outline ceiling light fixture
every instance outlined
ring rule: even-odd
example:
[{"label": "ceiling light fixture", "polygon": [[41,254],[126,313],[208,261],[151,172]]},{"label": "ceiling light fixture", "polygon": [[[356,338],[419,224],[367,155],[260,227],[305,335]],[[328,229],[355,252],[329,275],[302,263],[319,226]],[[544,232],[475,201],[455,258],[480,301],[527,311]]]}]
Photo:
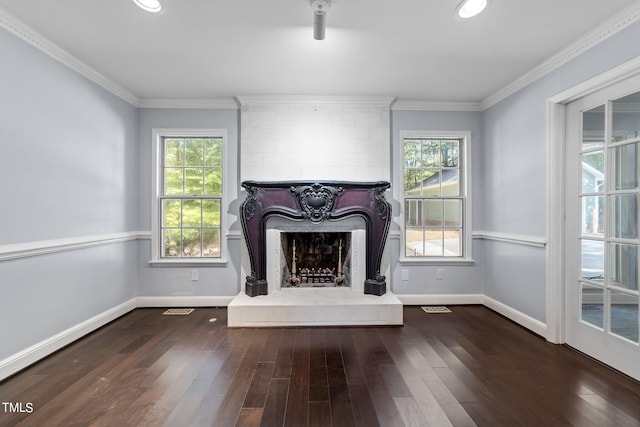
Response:
[{"label": "ceiling light fixture", "polygon": [[325,40],[325,29],[326,11],[330,8],[331,4],[331,0],[310,0],[310,6],[314,13],[314,40]]},{"label": "ceiling light fixture", "polygon": [[456,7],[456,16],[461,19],[465,19],[473,17],[477,15],[483,11],[487,7],[489,0],[464,0]]},{"label": "ceiling light fixture", "polygon": [[157,13],[161,11],[162,7],[162,6],[159,0],[133,0],[134,3],[145,11],[153,13]]}]

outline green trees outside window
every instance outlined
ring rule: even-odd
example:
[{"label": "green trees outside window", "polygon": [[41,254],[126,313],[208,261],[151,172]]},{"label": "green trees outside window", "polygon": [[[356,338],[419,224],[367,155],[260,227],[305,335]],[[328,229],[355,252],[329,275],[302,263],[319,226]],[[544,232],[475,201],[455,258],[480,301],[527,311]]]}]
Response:
[{"label": "green trees outside window", "polygon": [[461,187],[461,171],[460,160],[462,139],[407,138],[403,140],[404,160],[405,236],[405,256],[410,257],[463,257],[463,219],[464,199]]},{"label": "green trees outside window", "polygon": [[161,202],[161,257],[220,257],[220,246],[222,183],[222,163],[223,140],[219,137],[165,137],[162,141],[163,162],[162,166],[163,176]]}]

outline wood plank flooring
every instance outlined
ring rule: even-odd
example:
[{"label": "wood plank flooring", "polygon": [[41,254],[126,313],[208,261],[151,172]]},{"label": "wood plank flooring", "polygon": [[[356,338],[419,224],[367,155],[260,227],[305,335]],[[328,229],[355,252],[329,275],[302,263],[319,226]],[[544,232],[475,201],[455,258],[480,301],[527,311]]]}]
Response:
[{"label": "wood plank flooring", "polygon": [[163,309],[137,309],[10,378],[0,383],[0,426],[367,426],[640,426],[640,384],[609,369],[564,346],[550,344],[482,306],[452,306],[452,313],[426,314],[418,307],[404,307],[405,327],[227,328],[225,308],[198,308],[189,316],[162,316]]}]

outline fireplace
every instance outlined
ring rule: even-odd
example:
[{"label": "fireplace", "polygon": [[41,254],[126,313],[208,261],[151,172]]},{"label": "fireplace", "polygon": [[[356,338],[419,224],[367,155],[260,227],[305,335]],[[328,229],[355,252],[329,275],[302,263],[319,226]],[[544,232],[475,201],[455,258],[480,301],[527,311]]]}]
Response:
[{"label": "fireplace", "polygon": [[350,265],[350,249],[351,233],[343,232],[288,232],[280,233],[282,273],[280,279],[280,286],[286,288],[323,287],[349,287],[351,282]]},{"label": "fireplace", "polygon": [[[351,287],[365,294],[381,296],[386,293],[386,279],[380,273],[380,266],[391,217],[391,207],[384,197],[384,193],[391,185],[387,182],[290,181],[278,182],[266,182],[246,181],[241,184],[247,191],[247,196],[240,209],[240,215],[252,272],[246,277],[245,292],[250,297],[266,295],[272,290],[303,287]],[[325,252],[326,257],[320,257],[318,252]]]}]

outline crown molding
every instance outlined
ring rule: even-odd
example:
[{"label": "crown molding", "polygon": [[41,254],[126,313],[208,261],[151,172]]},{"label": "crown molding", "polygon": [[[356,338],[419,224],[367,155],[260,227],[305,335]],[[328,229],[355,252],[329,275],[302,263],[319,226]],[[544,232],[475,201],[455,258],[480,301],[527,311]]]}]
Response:
[{"label": "crown molding", "polygon": [[140,108],[164,108],[187,109],[238,109],[239,107],[238,101],[232,98],[221,98],[219,99],[141,99],[138,101],[136,106]]},{"label": "crown molding", "polygon": [[483,111],[536,81],[598,44],[640,20],[640,2],[636,2],[612,17],[524,75],[485,98],[480,102],[436,102],[420,100],[397,100],[393,97],[355,96],[305,96],[301,95],[283,96],[238,96],[233,99],[141,99],[125,88],[98,72],[34,30],[0,6],[0,27],[6,30],[120,98],[136,107],[147,108],[215,108],[226,109],[249,105],[284,105],[288,104],[313,105],[332,105],[377,106],[388,107],[394,110],[451,111]]},{"label": "crown molding", "polygon": [[395,111],[444,111],[467,112],[473,112],[482,111],[479,102],[436,102],[421,100],[398,99],[392,104],[391,109]]},{"label": "crown molding", "polygon": [[510,84],[500,89],[484,99],[480,102],[481,110],[485,110],[555,70],[588,50],[635,23],[640,19],[640,2],[636,2],[618,13],[603,23],[587,33],[571,44],[539,65]]},{"label": "crown molding", "polygon": [[320,95],[316,96],[310,95],[238,95],[236,98],[240,106],[265,105],[308,105],[313,106],[322,105],[361,106],[384,107],[389,108],[395,99],[394,97],[362,96],[328,96]]},{"label": "crown molding", "polygon": [[75,57],[31,28],[25,23],[9,13],[6,9],[0,7],[0,26],[9,32],[40,50],[54,59],[63,64],[132,105],[137,107],[138,98],[128,90],[109,79]]}]

